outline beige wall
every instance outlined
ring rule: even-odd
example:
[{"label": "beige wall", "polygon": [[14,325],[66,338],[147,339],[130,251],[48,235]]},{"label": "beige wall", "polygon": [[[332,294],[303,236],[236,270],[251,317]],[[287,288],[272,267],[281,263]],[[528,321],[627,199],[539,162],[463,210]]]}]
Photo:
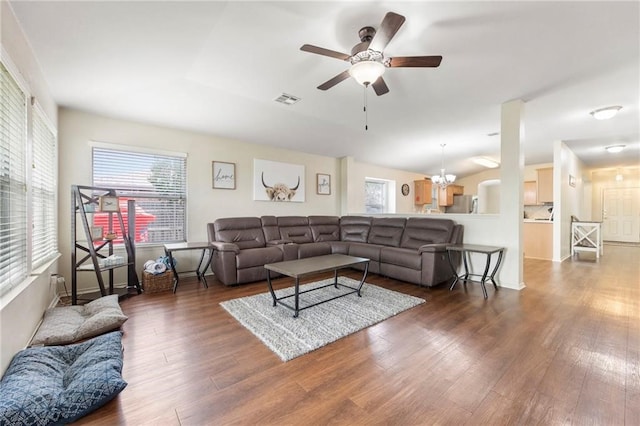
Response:
[{"label": "beige wall", "polygon": [[[395,213],[400,214],[410,214],[421,210],[416,207],[414,203],[414,180],[420,180],[425,178],[425,175],[393,169],[367,164],[355,162],[352,157],[346,157],[341,160],[344,180],[343,185],[347,190],[342,207],[341,214],[358,214],[364,212],[365,200],[364,186],[366,178],[373,178],[382,179],[395,182]],[[408,184],[410,188],[410,192],[408,196],[403,196],[401,192],[401,188],[403,184]]]},{"label": "beige wall", "polygon": [[[477,188],[480,183],[487,180],[500,179],[500,168],[489,169],[457,180],[456,184],[463,185],[464,187],[464,194],[474,195],[478,195]],[[536,170],[542,168],[553,167],[553,163],[541,163],[543,164],[526,165],[524,169],[523,181],[537,181],[537,175]]]},{"label": "beige wall", "polygon": [[[571,216],[584,217],[582,212],[584,193],[584,177],[586,173],[586,168],[580,159],[561,141],[557,141],[554,145],[554,190],[553,261],[561,261],[570,256],[571,246]],[[569,176],[573,176],[575,180],[575,186],[569,185]]]},{"label": "beige wall", "polygon": [[[70,185],[91,185],[91,141],[143,148],[187,153],[187,234],[190,241],[207,241],[206,224],[220,217],[275,215],[340,215],[343,211],[342,201],[349,203],[345,210],[350,214],[364,213],[364,177],[374,177],[396,181],[396,213],[410,213],[414,211],[412,196],[401,196],[400,188],[404,182],[412,185],[413,179],[422,179],[423,175],[359,163],[350,158],[338,159],[314,155],[179,130],[115,119],[61,107],[59,114],[60,166],[59,189],[59,236],[61,252],[60,272],[70,282],[71,271],[70,262]],[[263,159],[304,165],[306,177],[306,201],[302,203],[278,203],[253,200],[253,159]],[[236,163],[236,190],[212,189],[211,160]],[[137,250],[138,271],[146,260],[156,258],[163,253],[160,246],[139,246]],[[332,179],[331,195],[317,195],[315,188],[316,173],[330,174]],[[93,291],[98,287],[95,278],[84,272],[79,279],[79,292]],[[198,259],[197,253],[185,252],[179,255],[181,269],[193,269]],[[125,282],[124,271],[119,271],[115,282]],[[342,196],[345,187],[349,196]],[[343,170],[347,175],[343,178]]]}]

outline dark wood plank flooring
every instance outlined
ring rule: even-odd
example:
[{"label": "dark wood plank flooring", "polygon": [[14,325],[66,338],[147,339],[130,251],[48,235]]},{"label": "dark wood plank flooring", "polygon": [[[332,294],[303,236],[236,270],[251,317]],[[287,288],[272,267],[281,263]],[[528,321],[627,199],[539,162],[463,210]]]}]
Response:
[{"label": "dark wood plank flooring", "polygon": [[[265,282],[226,288],[210,277],[208,290],[192,279],[184,280],[176,293],[143,294],[123,301],[121,306],[130,319],[124,324],[124,377],[130,385],[114,400],[77,424],[180,425],[260,424],[294,425],[298,424],[399,425],[444,424],[561,424],[640,425],[640,247],[605,246],[605,255],[598,261],[588,255],[561,263],[525,260],[525,290],[489,289],[489,300],[484,300],[478,284],[459,286],[451,293],[446,286],[428,289],[371,274],[367,282],[427,299],[427,303],[285,364],[219,306],[220,301],[267,291]],[[291,285],[283,279],[278,286]]]}]

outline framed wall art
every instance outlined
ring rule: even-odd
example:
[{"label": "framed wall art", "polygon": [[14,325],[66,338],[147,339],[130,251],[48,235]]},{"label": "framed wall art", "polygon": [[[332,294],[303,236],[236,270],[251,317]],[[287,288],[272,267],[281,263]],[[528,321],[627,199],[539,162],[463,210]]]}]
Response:
[{"label": "framed wall art", "polygon": [[215,189],[232,189],[232,190],[236,188],[235,175],[235,163],[224,162],[216,161],[212,161],[212,187]]},{"label": "framed wall art", "polygon": [[290,202],[305,202],[305,167],[300,165],[264,160],[254,159],[254,200],[263,201]]},{"label": "framed wall art", "polygon": [[329,174],[325,174],[317,173],[316,176],[316,182],[317,194],[322,195],[331,195],[331,177]]}]

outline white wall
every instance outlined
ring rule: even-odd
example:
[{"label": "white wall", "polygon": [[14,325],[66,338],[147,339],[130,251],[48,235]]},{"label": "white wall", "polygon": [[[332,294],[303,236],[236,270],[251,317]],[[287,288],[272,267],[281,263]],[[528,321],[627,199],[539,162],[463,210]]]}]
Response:
[{"label": "white wall", "polygon": [[[58,265],[54,262],[49,267],[43,268],[5,295],[0,299],[0,375],[6,370],[14,354],[25,347],[28,343],[42,317],[44,310],[54,302],[56,297],[55,290],[49,283],[49,274],[56,271]],[[52,123],[57,123],[57,107],[50,94],[44,77],[8,2],[0,0],[0,38],[2,58],[12,73],[17,73],[16,77],[28,94],[34,97]],[[31,108],[30,102],[27,108]]]},{"label": "white wall", "polygon": [[[554,190],[553,257],[553,261],[561,261],[570,256],[571,248],[571,216],[582,217],[582,213],[584,192],[583,188],[586,172],[586,168],[580,159],[561,141],[556,141],[554,145]],[[570,185],[569,180],[570,175],[575,178],[575,186]]]}]

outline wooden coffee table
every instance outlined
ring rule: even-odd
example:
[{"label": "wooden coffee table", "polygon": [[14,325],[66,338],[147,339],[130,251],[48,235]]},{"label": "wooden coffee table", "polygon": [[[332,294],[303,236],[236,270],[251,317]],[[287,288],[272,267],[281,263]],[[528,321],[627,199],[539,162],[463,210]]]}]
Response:
[{"label": "wooden coffee table", "polygon": [[[339,254],[327,255],[295,260],[266,264],[264,266],[267,270],[267,279],[269,290],[273,298],[273,306],[280,304],[285,307],[294,311],[294,317],[298,317],[299,311],[342,297],[355,293],[361,298],[361,290],[368,272],[369,260],[370,259]],[[324,288],[334,286],[336,288],[343,287],[351,290],[337,296],[308,305],[301,307],[299,305],[299,295]],[[329,271],[334,271],[334,279],[332,283],[309,290],[300,292],[299,287],[299,281],[301,277]],[[281,297],[277,297],[273,289],[271,277],[271,271],[294,278],[295,282],[294,294]],[[338,283],[338,270],[360,264],[364,264],[364,273],[357,288]],[[283,300],[294,297],[294,305],[292,306]]]}]

